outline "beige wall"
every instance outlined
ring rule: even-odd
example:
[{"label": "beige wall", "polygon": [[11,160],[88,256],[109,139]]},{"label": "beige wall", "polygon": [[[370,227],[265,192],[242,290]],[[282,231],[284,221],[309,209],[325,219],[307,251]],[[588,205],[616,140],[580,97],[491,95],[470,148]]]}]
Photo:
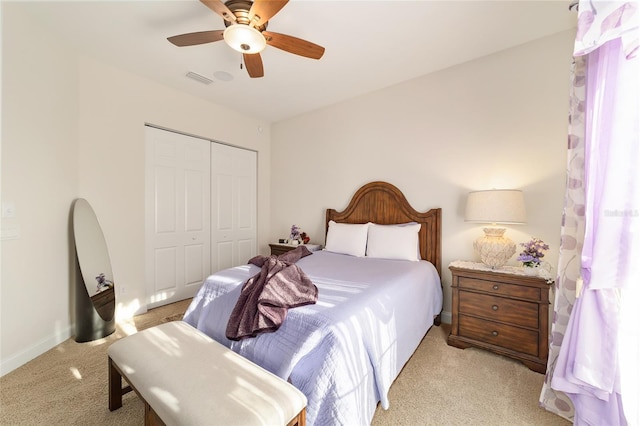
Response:
[{"label": "beige wall", "polygon": [[0,299],[1,373],[5,373],[47,350],[73,333],[73,302],[70,287],[72,265],[70,251],[69,215],[72,201],[80,196],[92,204],[108,242],[115,282],[127,292],[117,294],[118,319],[145,310],[144,250],[144,124],[149,123],[258,151],[258,242],[260,251],[267,252],[270,220],[270,125],[181,93],[91,59],[75,55],[21,12],[18,4],[3,4],[2,201],[15,203],[17,217],[3,220],[3,224],[19,224],[22,232],[18,240],[2,240],[2,278]]},{"label": "beige wall", "polygon": [[2,226],[20,226],[20,235],[18,239],[2,241],[0,297],[0,326],[2,373],[13,357],[22,353],[29,359],[68,337],[70,321],[70,248],[68,227],[71,204],[78,192],[78,174],[77,155],[78,145],[76,120],[78,107],[77,70],[73,55],[62,45],[21,15],[12,13],[13,5],[3,2],[2,44],[2,181],[1,194],[3,203],[14,203],[16,216],[2,219]]},{"label": "beige wall", "polygon": [[440,206],[443,210],[443,278],[445,289],[445,311],[450,314],[451,304],[449,263],[455,259],[475,260],[471,242],[482,233],[480,226],[463,222],[464,206],[467,191],[496,188],[516,188],[524,191],[529,221],[526,225],[508,227],[507,235],[519,244],[536,235],[552,245],[547,259],[555,265],[557,258],[565,176],[569,68],[571,60],[573,32],[565,32],[438,72],[320,110],[274,124],[272,131],[272,240],[288,235],[289,228],[293,222],[309,233],[314,242],[324,243],[324,212],[326,208],[344,209],[357,188],[371,180],[385,180],[400,188],[418,211]]}]

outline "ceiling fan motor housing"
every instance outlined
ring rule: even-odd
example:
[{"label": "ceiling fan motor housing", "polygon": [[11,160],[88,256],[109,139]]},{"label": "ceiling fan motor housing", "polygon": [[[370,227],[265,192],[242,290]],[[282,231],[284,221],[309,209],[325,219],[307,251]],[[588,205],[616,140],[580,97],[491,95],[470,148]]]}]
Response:
[{"label": "ceiling fan motor housing", "polygon": [[[233,13],[236,18],[235,24],[239,24],[252,26],[261,32],[267,29],[268,20],[261,25],[257,26],[253,25],[250,19],[249,14],[253,2],[249,0],[228,0],[225,4],[229,10]],[[228,27],[234,23],[224,20],[225,27]]]}]

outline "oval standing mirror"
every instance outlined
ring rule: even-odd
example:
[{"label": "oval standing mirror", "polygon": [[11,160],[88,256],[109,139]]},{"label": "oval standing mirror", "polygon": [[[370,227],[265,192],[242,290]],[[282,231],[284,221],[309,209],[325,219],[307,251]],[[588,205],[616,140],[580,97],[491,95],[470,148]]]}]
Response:
[{"label": "oval standing mirror", "polygon": [[115,292],[114,283],[110,260],[105,239],[95,213],[89,203],[84,199],[76,199],[73,206],[73,232],[79,269],[83,284],[78,283],[76,295],[76,341],[89,341],[104,337],[112,333],[115,329],[114,315],[115,311]]}]

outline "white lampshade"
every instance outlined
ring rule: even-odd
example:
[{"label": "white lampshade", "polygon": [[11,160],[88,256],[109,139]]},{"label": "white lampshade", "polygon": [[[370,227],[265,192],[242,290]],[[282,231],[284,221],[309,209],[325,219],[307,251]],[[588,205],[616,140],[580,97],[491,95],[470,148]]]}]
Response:
[{"label": "white lampshade", "polygon": [[[501,223],[506,224],[521,224],[526,223],[526,215],[523,193],[518,190],[487,190],[485,191],[477,191],[469,193],[466,206],[465,221],[493,224]],[[492,268],[498,268],[504,265],[514,255],[516,248],[515,243],[508,238],[504,237],[505,228],[488,227],[483,229],[485,235],[477,239],[474,243],[474,248],[478,253],[482,262]]]},{"label": "white lampshade", "polygon": [[226,43],[232,48],[240,53],[253,54],[261,52],[266,46],[266,40],[259,30],[245,24],[234,24],[229,26],[224,30],[223,37]]},{"label": "white lampshade", "polygon": [[465,216],[465,221],[474,222],[487,223],[522,224],[526,223],[526,214],[523,193],[519,190],[485,190],[472,192],[468,193]]}]

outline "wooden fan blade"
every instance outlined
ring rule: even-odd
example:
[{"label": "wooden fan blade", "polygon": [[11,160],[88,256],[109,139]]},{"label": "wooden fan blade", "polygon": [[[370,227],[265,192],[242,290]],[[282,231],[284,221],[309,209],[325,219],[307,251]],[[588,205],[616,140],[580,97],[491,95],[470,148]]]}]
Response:
[{"label": "wooden fan blade", "polygon": [[287,4],[289,0],[254,0],[254,1],[249,12],[249,18],[252,25],[257,27],[263,24],[277,13]]},{"label": "wooden fan blade", "polygon": [[265,38],[268,45],[269,45],[294,54],[314,59],[319,59],[323,56],[325,49],[324,47],[318,45],[302,39],[287,35],[268,31],[263,31],[262,34]]},{"label": "wooden fan blade", "polygon": [[196,45],[219,41],[223,39],[224,30],[214,30],[212,31],[206,31],[190,33],[169,37],[167,40],[175,45],[180,47]]},{"label": "wooden fan blade", "polygon": [[225,20],[232,23],[236,21],[236,17],[231,11],[224,3],[219,0],[199,0],[204,4],[213,11],[219,15]]},{"label": "wooden fan blade", "polygon": [[261,57],[259,53],[253,54],[243,54],[244,63],[248,73],[251,78],[259,78],[264,76],[263,63]]}]

